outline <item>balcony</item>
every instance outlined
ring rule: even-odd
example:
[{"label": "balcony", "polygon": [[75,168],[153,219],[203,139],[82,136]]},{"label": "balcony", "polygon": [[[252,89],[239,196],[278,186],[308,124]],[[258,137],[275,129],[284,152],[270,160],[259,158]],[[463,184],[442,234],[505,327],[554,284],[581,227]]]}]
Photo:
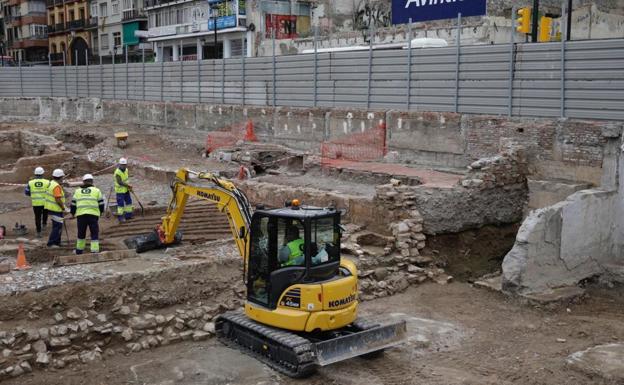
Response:
[{"label": "balcony", "polygon": [[22,49],[34,47],[48,47],[48,39],[47,35],[34,35],[29,37],[17,39],[12,41],[10,47],[13,49]]},{"label": "balcony", "polygon": [[84,19],[80,19],[78,20],[74,20],[69,22],[69,28],[72,32],[73,31],[80,29],[84,29],[85,25],[85,21]]},{"label": "balcony", "polygon": [[56,33],[65,31],[66,29],[65,23],[57,23],[54,28]]},{"label": "balcony", "polygon": [[17,23],[21,20],[22,16],[20,15],[5,15],[4,20],[7,25],[15,23]]},{"label": "balcony", "polygon": [[54,25],[49,25],[47,26],[48,34],[52,34],[56,32],[56,26]]},{"label": "balcony", "polygon": [[46,0],[46,4],[48,8],[51,8],[55,6],[59,6],[63,4],[63,0]]},{"label": "balcony", "polygon": [[98,18],[96,17],[92,17],[88,19],[87,18],[85,28],[88,29],[90,29],[97,28],[98,22]]},{"label": "balcony", "polygon": [[147,16],[141,11],[134,9],[130,9],[132,10],[127,10],[123,11],[122,20],[122,22],[126,22],[134,20],[146,20]]}]

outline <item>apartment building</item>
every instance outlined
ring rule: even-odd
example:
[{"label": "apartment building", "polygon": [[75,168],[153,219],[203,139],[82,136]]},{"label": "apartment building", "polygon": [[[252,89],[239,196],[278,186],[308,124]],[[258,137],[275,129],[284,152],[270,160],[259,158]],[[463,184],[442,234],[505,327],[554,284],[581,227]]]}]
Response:
[{"label": "apartment building", "polygon": [[143,10],[143,0],[90,0],[90,5],[91,15],[94,16],[95,27],[92,27],[92,44],[94,55],[102,57],[104,62],[111,62],[114,55],[117,61],[125,60],[126,51],[131,59],[135,59],[141,55],[141,50],[145,48],[140,39],[134,32],[147,29],[147,17]]},{"label": "apartment building", "polygon": [[90,33],[87,27],[89,20],[89,10],[87,0],[46,0],[48,13],[48,40],[50,56],[51,60],[56,64],[62,64],[63,60],[68,64],[85,65],[90,52],[90,44],[91,40]]},{"label": "apartment building", "polygon": [[144,0],[148,18],[148,41],[153,43],[157,61],[171,61],[239,57],[243,55],[252,56],[253,37],[252,28],[248,28],[246,4],[244,0]]},{"label": "apartment building", "polygon": [[3,31],[0,35],[4,35],[4,39],[1,50],[3,54],[11,56],[17,61],[26,62],[42,62],[47,60],[48,47],[47,38],[46,5],[45,0],[4,0],[0,2],[2,18]]}]

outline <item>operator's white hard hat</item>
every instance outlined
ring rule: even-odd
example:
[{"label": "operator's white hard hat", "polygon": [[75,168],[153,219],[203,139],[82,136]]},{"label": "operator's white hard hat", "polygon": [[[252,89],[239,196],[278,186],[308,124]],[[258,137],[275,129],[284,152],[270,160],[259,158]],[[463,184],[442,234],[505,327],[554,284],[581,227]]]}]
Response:
[{"label": "operator's white hard hat", "polygon": [[34,174],[37,175],[43,175],[44,173],[44,169],[41,167],[36,167],[34,171]]},{"label": "operator's white hard hat", "polygon": [[94,178],[92,174],[85,174],[82,179],[84,181],[89,180],[93,180]]},{"label": "operator's white hard hat", "polygon": [[121,165],[127,165],[128,163],[128,162],[126,158],[120,158],[119,163]]},{"label": "operator's white hard hat", "polygon": [[66,176],[65,175],[64,172],[62,169],[55,169],[52,174],[52,176],[57,178]]}]

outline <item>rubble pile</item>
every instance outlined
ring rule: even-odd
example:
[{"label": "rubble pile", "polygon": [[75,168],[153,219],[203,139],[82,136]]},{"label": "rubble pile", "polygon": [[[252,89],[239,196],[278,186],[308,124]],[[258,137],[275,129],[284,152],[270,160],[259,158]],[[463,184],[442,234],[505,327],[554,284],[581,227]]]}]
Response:
[{"label": "rubble pile", "polygon": [[215,332],[213,319],[221,312],[241,307],[242,290],[237,290],[231,300],[217,304],[206,304],[198,302],[191,306],[168,309],[164,311],[139,313],[142,307],[130,297],[120,297],[109,313],[99,312],[94,309],[85,310],[75,307],[63,312],[56,313],[51,321],[53,325],[36,328],[19,328],[9,331],[0,331],[0,380],[21,375],[30,372],[35,368],[51,368],[59,369],[75,363],[86,364],[104,359],[107,355],[124,354],[136,352],[187,340],[200,341],[213,336]]}]

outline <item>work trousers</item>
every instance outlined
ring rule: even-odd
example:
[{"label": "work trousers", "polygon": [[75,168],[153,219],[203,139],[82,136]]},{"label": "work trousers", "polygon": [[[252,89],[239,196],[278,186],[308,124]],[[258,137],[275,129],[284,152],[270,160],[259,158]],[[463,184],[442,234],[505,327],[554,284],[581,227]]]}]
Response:
[{"label": "work trousers", "polygon": [[52,225],[52,229],[46,246],[52,246],[54,245],[61,246],[61,238],[63,226],[63,212],[48,211],[49,216],[50,214]]},{"label": "work trousers", "polygon": [[42,227],[46,227],[47,221],[48,213],[44,206],[33,206],[33,208],[35,219],[35,225],[37,233],[41,233],[42,229]]},{"label": "work trousers", "polygon": [[86,244],[86,234],[87,228],[89,229],[91,242],[90,243],[90,251],[97,254],[100,250],[99,239],[99,217],[95,215],[85,214],[77,217],[77,231],[76,254],[83,254]]},{"label": "work trousers", "polygon": [[116,193],[117,213],[119,220],[126,219],[131,219],[133,215],[133,208],[131,194],[129,191],[125,193]]}]

